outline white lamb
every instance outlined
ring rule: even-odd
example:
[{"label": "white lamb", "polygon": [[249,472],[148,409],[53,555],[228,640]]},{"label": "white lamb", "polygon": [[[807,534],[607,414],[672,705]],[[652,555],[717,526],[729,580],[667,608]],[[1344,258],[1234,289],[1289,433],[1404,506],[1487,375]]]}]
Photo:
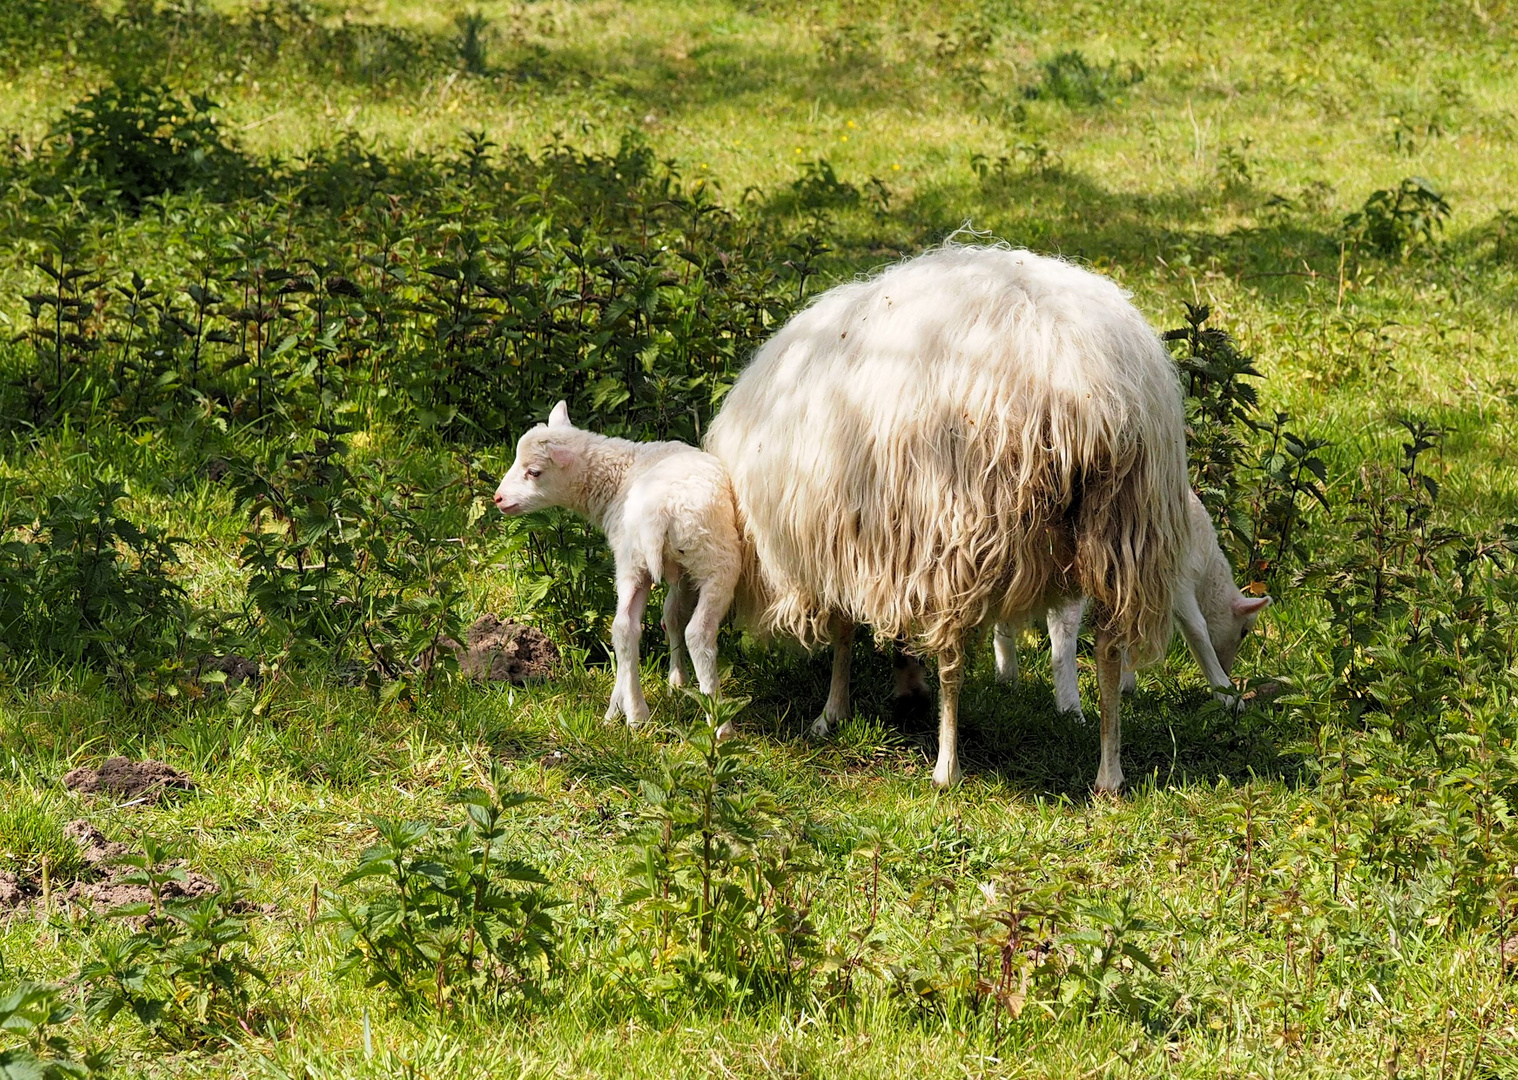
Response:
[{"label": "white lamb", "polygon": [[[1271,600],[1270,596],[1253,598],[1243,595],[1234,582],[1231,569],[1218,543],[1214,527],[1199,498],[1191,494],[1189,510],[1189,538],[1177,576],[1172,612],[1188,645],[1219,701],[1237,704],[1230,673],[1239,647]],[[1056,707],[1063,712],[1081,714],[1076,661],[1076,640],[1086,607],[1085,599],[1075,596],[1051,606],[1047,612]],[[994,638],[997,678],[1004,683],[1017,680],[1019,673],[1015,639],[1023,624],[997,623]],[[1123,690],[1132,691],[1135,677],[1131,669],[1124,669]]]},{"label": "white lamb", "polygon": [[612,629],[617,675],[606,719],[626,716],[629,727],[645,722],[650,714],[639,681],[639,644],[643,613],[654,582],[669,582],[663,618],[670,654],[670,685],[686,684],[685,662],[687,651],[702,693],[715,694],[718,681],[716,643],[718,628],[732,600],[742,561],[729,475],[717,458],[679,442],[639,443],[580,430],[571,425],[565,401],[554,406],[546,425],[539,424],[520,437],[516,459],[496,490],[494,503],[506,515],[517,515],[552,506],[567,508],[589,519],[604,531],[615,558],[618,605]]}]

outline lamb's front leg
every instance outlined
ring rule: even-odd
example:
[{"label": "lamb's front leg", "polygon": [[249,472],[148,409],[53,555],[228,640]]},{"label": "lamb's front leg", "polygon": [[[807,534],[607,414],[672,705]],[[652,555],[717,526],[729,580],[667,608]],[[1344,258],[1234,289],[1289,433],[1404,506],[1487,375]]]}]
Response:
[{"label": "lamb's front leg", "polygon": [[852,711],[850,697],[851,667],[855,626],[852,621],[836,614],[830,617],[829,630],[833,651],[833,660],[828,697],[822,715],[810,726],[810,733],[815,737],[822,738],[849,717]]},{"label": "lamb's front leg", "polygon": [[1175,612],[1184,638],[1219,702],[1238,710],[1242,709],[1243,701],[1217,657],[1206,622],[1194,595],[1187,594],[1179,598]]},{"label": "lamb's front leg", "polygon": [[[696,604],[685,629],[685,638],[700,690],[704,695],[716,695],[719,683],[717,641],[721,623],[732,601],[735,579],[709,579],[701,584]],[[730,722],[723,724],[716,733],[718,739],[726,738],[734,733]]]},{"label": "lamb's front leg", "polygon": [[686,643],[686,633],[694,605],[693,590],[689,575],[683,573],[668,584],[662,615],[662,624],[666,634],[670,660],[669,685],[678,688],[686,686],[690,680],[687,665],[689,658]]},{"label": "lamb's front leg", "polygon": [[639,648],[643,615],[653,582],[646,574],[619,576],[617,584],[618,606],[612,630],[616,667],[614,690],[605,718],[612,721],[625,713],[629,727],[635,727],[647,721],[649,713],[640,685]]}]

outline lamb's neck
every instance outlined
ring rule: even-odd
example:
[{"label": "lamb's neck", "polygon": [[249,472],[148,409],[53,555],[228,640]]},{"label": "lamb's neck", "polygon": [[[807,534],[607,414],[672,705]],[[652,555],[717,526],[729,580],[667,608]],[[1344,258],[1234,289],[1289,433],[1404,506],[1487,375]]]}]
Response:
[{"label": "lamb's neck", "polygon": [[627,475],[639,455],[639,444],[619,438],[586,433],[584,471],[576,494],[577,504],[571,507],[605,531],[608,525],[607,515],[625,488]]}]

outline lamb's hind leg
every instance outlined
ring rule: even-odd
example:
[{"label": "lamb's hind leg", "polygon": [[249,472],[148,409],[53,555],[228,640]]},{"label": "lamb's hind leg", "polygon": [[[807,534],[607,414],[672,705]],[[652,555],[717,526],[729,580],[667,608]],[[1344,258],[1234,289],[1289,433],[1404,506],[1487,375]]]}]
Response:
[{"label": "lamb's hind leg", "polygon": [[933,775],[934,785],[942,789],[950,787],[960,782],[961,774],[957,753],[957,704],[964,673],[963,647],[939,653],[940,712],[939,751]]},{"label": "lamb's hind leg", "polygon": [[662,625],[666,634],[670,659],[669,685],[676,688],[685,687],[689,681],[688,663],[689,659],[686,643],[686,631],[694,606],[690,576],[683,573],[668,584],[662,615]]},{"label": "lamb's hind leg", "polygon": [[[700,690],[703,694],[716,695],[718,688],[717,640],[721,622],[731,604],[735,583],[732,579],[725,577],[720,579],[709,579],[700,585],[698,598],[685,630],[685,638]],[[717,733],[718,738],[725,738],[732,733],[730,725],[725,723]]]},{"label": "lamb's hind leg", "polygon": [[830,618],[829,629],[833,652],[833,658],[829,693],[822,715],[811,725],[810,732],[814,737],[824,737],[851,714],[850,688],[853,645],[855,626],[853,622],[839,615],[834,615]]},{"label": "lamb's hind leg", "polygon": [[645,574],[619,577],[617,582],[618,606],[612,630],[616,667],[613,695],[606,714],[607,721],[625,714],[630,728],[648,721],[649,711],[640,686],[639,647],[643,615],[652,585],[651,579]]},{"label": "lamb's hind leg", "polygon": [[1086,602],[1081,598],[1073,598],[1051,606],[1046,614],[1050,640],[1055,702],[1059,712],[1074,714],[1078,719],[1083,719],[1079,694],[1077,655],[1077,640]]},{"label": "lamb's hind leg", "polygon": [[1014,683],[1020,678],[1020,670],[1017,649],[1017,638],[1022,629],[1022,623],[1018,621],[996,622],[993,633],[996,677],[999,683]]}]

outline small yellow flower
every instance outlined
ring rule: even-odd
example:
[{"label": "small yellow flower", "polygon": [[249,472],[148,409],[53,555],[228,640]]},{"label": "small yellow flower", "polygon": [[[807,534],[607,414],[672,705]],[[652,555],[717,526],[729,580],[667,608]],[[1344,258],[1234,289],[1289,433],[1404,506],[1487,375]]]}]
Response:
[{"label": "small yellow flower", "polygon": [[841,135],[841,141],[846,142],[848,141],[848,137],[847,135],[843,135],[842,137]]},{"label": "small yellow flower", "polygon": [[794,152],[798,155],[802,153],[802,149],[800,147],[796,147]]},{"label": "small yellow flower", "polygon": [[855,122],[851,120],[847,121],[847,126],[851,129],[855,128],[856,126]]},{"label": "small yellow flower", "polygon": [[901,167],[898,163],[893,163],[892,169],[895,171],[900,171]]}]

